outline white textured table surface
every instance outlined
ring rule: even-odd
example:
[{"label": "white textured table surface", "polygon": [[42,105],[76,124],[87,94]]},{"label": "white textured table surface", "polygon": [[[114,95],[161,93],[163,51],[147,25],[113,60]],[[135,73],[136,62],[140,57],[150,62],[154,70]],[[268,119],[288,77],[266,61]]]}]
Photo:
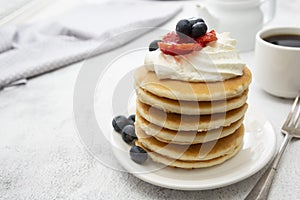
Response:
[{"label": "white textured table surface", "polygon": [[[259,177],[261,172],[245,180],[230,186],[214,190],[189,192],[185,191],[178,191],[157,187],[144,182],[127,173],[113,170],[104,166],[96,161],[84,149],[77,135],[73,118],[73,92],[76,79],[82,63],[78,63],[60,70],[30,80],[26,86],[22,86],[0,92],[0,199],[132,199],[179,199],[242,199],[248,193]],[[294,140],[289,146],[282,160],[269,197],[271,199],[300,199],[300,141]],[[263,92],[253,80],[249,96],[249,104],[254,106],[266,115],[274,127],[278,136],[278,142],[283,141],[279,129],[291,107],[291,101],[273,97]],[[278,10],[275,20],[268,26],[287,25],[293,25],[300,26],[300,19],[299,15],[300,3],[296,0],[278,0]],[[240,54],[253,71],[255,78],[254,56],[253,52]],[[186,5],[184,12],[164,26],[171,27],[179,19],[186,15],[191,16],[192,9]],[[144,42],[142,37],[134,42]],[[115,159],[111,157],[112,162],[118,164]],[[107,156],[112,156],[109,152]]]}]

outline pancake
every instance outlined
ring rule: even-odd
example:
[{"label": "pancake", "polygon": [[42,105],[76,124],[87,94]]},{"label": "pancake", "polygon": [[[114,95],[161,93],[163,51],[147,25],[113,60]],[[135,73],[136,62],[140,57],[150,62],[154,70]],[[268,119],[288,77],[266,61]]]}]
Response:
[{"label": "pancake", "polygon": [[227,154],[233,151],[235,147],[242,143],[244,134],[244,126],[242,125],[232,134],[228,136],[221,139],[205,143],[189,145],[185,145],[165,143],[159,141],[153,137],[145,134],[145,133],[136,123],[136,134],[140,143],[149,150],[170,158],[177,159],[185,161],[200,161],[213,159]]},{"label": "pancake", "polygon": [[140,146],[146,150],[153,161],[156,162],[161,163],[167,166],[178,168],[187,169],[191,169],[202,168],[211,167],[222,163],[236,155],[239,151],[243,145],[241,144],[234,148],[233,152],[231,152],[222,156],[210,160],[202,161],[188,161],[176,160],[159,154],[154,152],[151,152],[146,148],[138,141],[136,141],[136,145]]},{"label": "pancake", "polygon": [[135,81],[135,85],[142,88],[146,90],[157,96],[163,97],[175,100],[198,101],[210,101],[221,100],[235,97],[241,95],[248,87],[251,81],[252,76],[250,71],[246,66],[243,70],[243,75],[223,81],[215,82],[190,82],[168,79],[159,80],[154,72],[148,70],[142,66],[136,70],[134,75]]},{"label": "pancake", "polygon": [[248,90],[244,91],[240,96],[226,100],[212,101],[214,102],[208,101],[200,101],[202,102],[194,101],[179,101],[157,96],[149,92],[148,92],[141,88],[136,89],[137,97],[140,101],[144,103],[161,109],[166,112],[170,112],[182,114],[193,115],[202,115],[216,113],[226,112],[240,107],[246,103]]},{"label": "pancake", "polygon": [[242,107],[229,111],[225,113],[218,113],[210,115],[181,115],[173,113],[166,113],[159,109],[152,107],[137,100],[137,104],[136,108],[139,113],[143,118],[152,123],[165,128],[178,131],[178,130],[185,131],[203,131],[218,128],[222,126],[228,126],[234,122],[242,118],[246,111],[248,106],[246,102]]},{"label": "pancake", "polygon": [[233,133],[240,127],[243,122],[243,117],[229,126],[223,127],[221,127],[217,129],[213,129],[209,131],[198,132],[196,131],[176,131],[163,128],[149,122],[140,116],[140,115],[137,111],[136,116],[136,125],[140,127],[147,135],[152,136],[156,139],[162,142],[168,143],[181,144],[194,144],[207,142],[225,137]]}]

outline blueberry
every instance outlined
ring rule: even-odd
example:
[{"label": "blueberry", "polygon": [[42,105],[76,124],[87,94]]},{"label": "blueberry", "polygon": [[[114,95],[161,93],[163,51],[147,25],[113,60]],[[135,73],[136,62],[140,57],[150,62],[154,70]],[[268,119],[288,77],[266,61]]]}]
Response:
[{"label": "blueberry", "polygon": [[112,120],[112,125],[115,131],[119,132],[120,134],[122,130],[125,126],[130,124],[130,122],[125,116],[121,115],[116,117]]},{"label": "blueberry", "polygon": [[147,152],[142,148],[138,146],[135,145],[131,147],[130,152],[130,156],[133,161],[139,164],[142,164],[147,160],[148,156]]},{"label": "blueberry", "polygon": [[182,35],[186,36],[190,36],[192,27],[192,24],[186,19],[182,19],[184,20],[180,20],[177,24],[176,27],[176,31],[179,36],[183,36]]},{"label": "blueberry", "polygon": [[161,42],[161,40],[155,40],[151,42],[149,46],[149,51],[154,51],[158,49],[159,47],[158,46],[158,42]]},{"label": "blueberry", "polygon": [[135,127],[132,125],[126,125],[122,130],[121,135],[122,133],[122,138],[125,142],[129,144],[133,142],[136,138],[137,140],[137,137],[135,133]]},{"label": "blueberry", "polygon": [[193,18],[189,18],[188,21],[193,25],[198,22],[204,22],[205,24],[205,22],[202,18],[192,17]]},{"label": "blueberry", "polygon": [[130,123],[134,125],[135,119],[135,115],[133,114],[129,116],[128,119],[130,122]]},{"label": "blueberry", "polygon": [[199,22],[195,23],[192,27],[191,36],[195,39],[203,35],[207,32],[207,25],[203,22]]}]

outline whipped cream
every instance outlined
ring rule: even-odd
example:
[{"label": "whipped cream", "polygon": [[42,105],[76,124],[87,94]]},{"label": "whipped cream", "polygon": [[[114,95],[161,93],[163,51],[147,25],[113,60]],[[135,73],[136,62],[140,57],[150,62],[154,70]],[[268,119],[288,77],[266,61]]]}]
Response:
[{"label": "whipped cream", "polygon": [[188,54],[173,56],[164,54],[159,49],[147,53],[144,62],[144,66],[150,71],[154,71],[159,79],[173,79],[194,82],[206,82],[223,81],[243,74],[243,69],[245,65],[239,57],[239,53],[236,49],[236,40],[231,38],[229,33],[217,34],[218,40],[210,43],[205,47],[199,51],[194,51]]}]

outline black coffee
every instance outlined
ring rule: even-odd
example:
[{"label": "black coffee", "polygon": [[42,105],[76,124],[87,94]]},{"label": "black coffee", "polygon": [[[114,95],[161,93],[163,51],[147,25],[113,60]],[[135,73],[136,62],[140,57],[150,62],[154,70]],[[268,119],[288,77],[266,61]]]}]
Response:
[{"label": "black coffee", "polygon": [[291,47],[300,47],[300,35],[296,35],[284,34],[285,35],[281,34],[283,35],[275,35],[264,38],[263,39],[268,42],[277,45]]}]

